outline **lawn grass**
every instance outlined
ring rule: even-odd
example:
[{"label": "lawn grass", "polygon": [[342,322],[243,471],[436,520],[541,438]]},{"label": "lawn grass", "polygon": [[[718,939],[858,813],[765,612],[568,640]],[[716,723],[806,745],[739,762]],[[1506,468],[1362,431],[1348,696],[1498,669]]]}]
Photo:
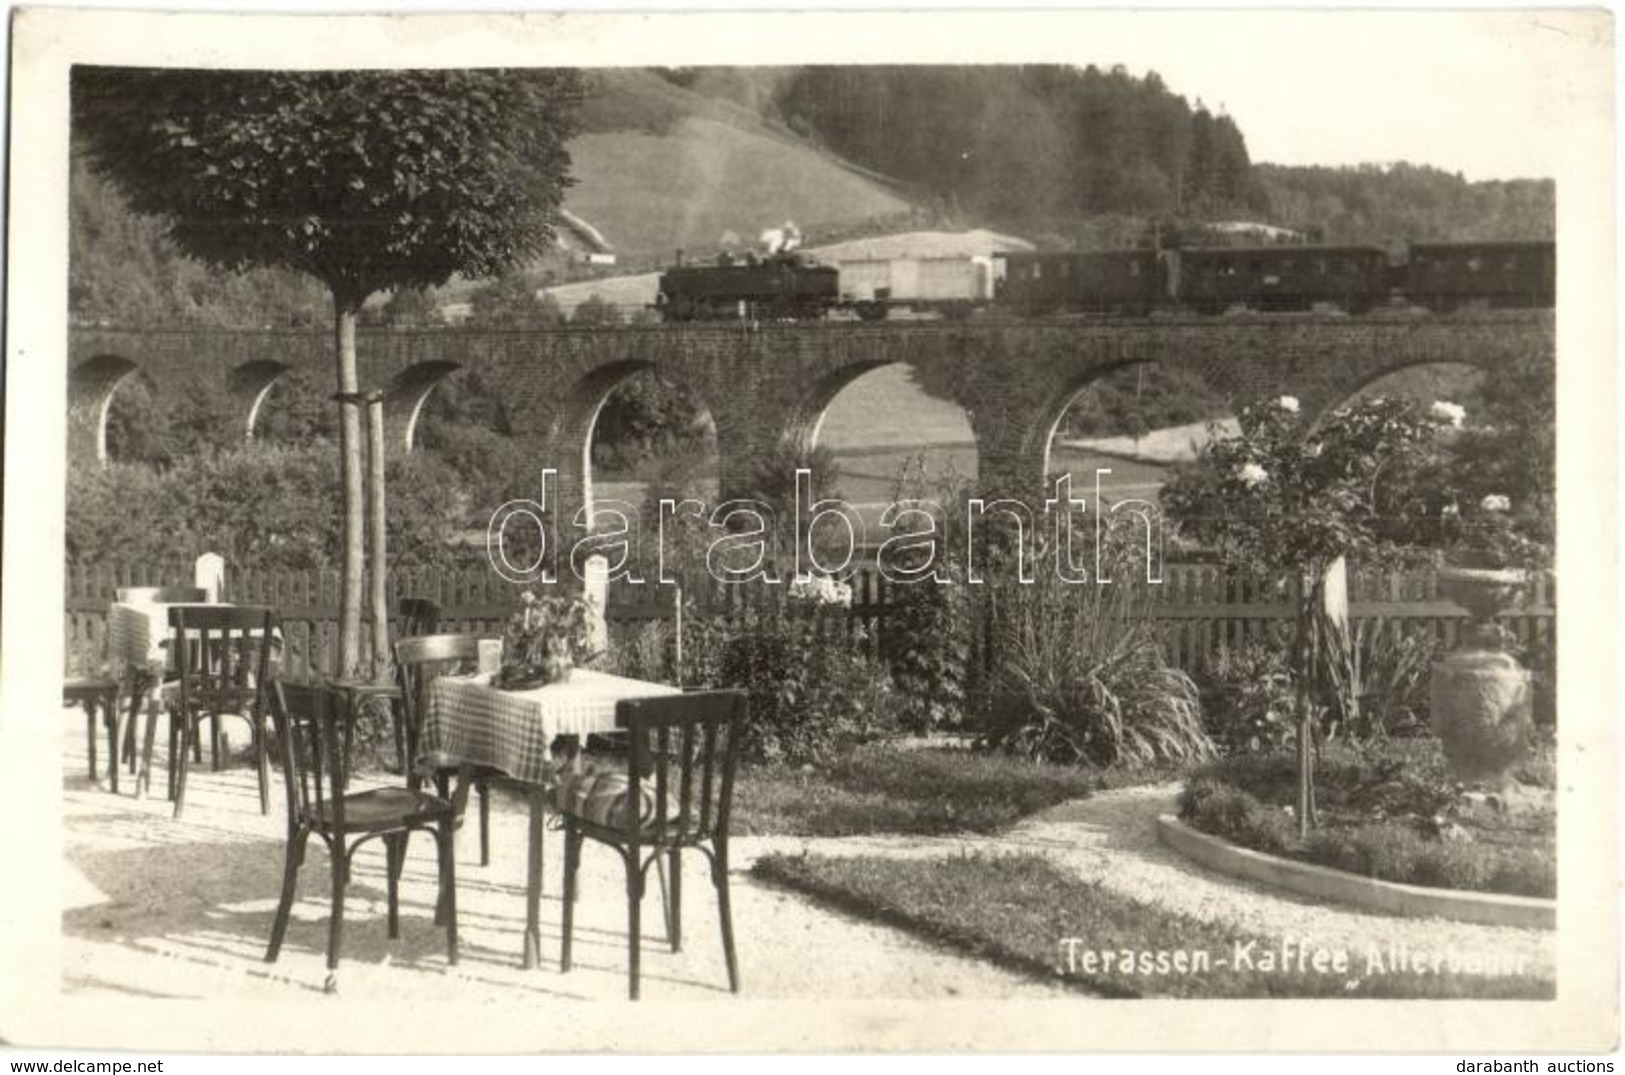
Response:
[{"label": "lawn grass", "polygon": [[[1262,997],[1308,997],[1550,999],[1556,995],[1553,981],[1523,975],[1391,969],[1392,954],[1382,951],[1375,967],[1365,949],[1343,952],[1347,969],[1297,967],[1295,955],[1266,969],[1264,953],[1281,953],[1279,942],[1183,916],[1128,898],[1062,871],[1040,856],[1025,853],[1005,855],[967,854],[927,860],[896,860],[878,857],[768,856],[756,861],[753,876],[807,893],[837,908],[913,932],[1018,971],[1111,997],[1257,998]],[[1147,974],[1122,971],[1123,952],[1153,961]],[[1185,953],[1186,972],[1176,971],[1176,953]],[[1195,967],[1196,954],[1206,952],[1208,968]],[[1154,961],[1164,952],[1168,962],[1160,969]],[[1118,966],[1103,966],[1107,952]]]},{"label": "lawn grass", "polygon": [[1149,770],[1113,773],[1042,763],[966,749],[871,745],[858,748],[833,765],[805,770],[779,766],[742,766],[736,782],[734,832],[744,835],[846,836],[888,833],[934,835],[958,833],[994,834],[1027,816],[1067,800],[1085,797],[1101,788],[1178,779],[1173,770]]}]

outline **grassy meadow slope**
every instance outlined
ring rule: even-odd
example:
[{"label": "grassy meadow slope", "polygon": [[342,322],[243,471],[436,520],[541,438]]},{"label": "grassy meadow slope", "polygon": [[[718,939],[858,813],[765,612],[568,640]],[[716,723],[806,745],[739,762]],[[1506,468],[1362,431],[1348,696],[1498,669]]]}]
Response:
[{"label": "grassy meadow slope", "polygon": [[677,87],[646,70],[598,71],[585,114],[585,130],[569,145],[576,184],[567,197],[567,208],[599,228],[625,264],[650,265],[668,260],[679,247],[705,256],[732,241],[753,244],[762,230],[793,220],[814,240],[819,231],[849,233],[874,220],[907,214],[911,206],[892,190],[823,153],[740,104]]},{"label": "grassy meadow slope", "polygon": [[678,248],[702,255],[742,242],[754,245],[761,230],[792,220],[810,235],[822,228],[844,228],[908,211],[907,204],[870,181],[847,171],[811,150],[773,136],[698,117],[687,117],[663,134],[632,131],[581,135],[570,145],[577,185],[567,198],[567,208],[595,225],[623,258],[641,261],[669,259]]}]

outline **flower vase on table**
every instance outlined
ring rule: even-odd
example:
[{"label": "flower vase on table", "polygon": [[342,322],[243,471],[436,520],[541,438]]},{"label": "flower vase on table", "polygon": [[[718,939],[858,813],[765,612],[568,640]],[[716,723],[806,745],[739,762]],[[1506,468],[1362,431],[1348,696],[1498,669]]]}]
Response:
[{"label": "flower vase on table", "polygon": [[522,608],[510,618],[504,634],[503,663],[491,683],[500,689],[525,690],[568,681],[577,665],[591,660],[594,655],[589,650],[589,608],[581,598],[557,596],[538,598],[528,590],[521,594]]}]

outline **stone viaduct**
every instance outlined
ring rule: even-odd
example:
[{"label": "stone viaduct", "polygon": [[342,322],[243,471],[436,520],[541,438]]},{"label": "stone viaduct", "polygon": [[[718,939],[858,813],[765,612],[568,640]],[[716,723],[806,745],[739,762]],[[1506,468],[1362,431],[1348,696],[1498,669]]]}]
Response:
[{"label": "stone viaduct", "polygon": [[[1100,321],[985,319],[939,322],[660,325],[502,333],[450,329],[362,331],[358,342],[363,387],[386,392],[386,425],[393,445],[410,450],[417,416],[435,386],[462,369],[477,369],[484,382],[504,385],[513,426],[538,466],[557,469],[562,508],[572,509],[591,495],[588,447],[597,412],[610,392],[625,379],[648,368],[693,388],[709,409],[717,431],[721,490],[736,490],[766,452],[812,444],[823,411],[839,391],[869,369],[907,362],[927,390],[963,406],[975,434],[981,489],[1033,499],[1043,488],[1051,433],[1072,399],[1094,379],[1126,365],[1160,363],[1196,372],[1222,395],[1236,403],[1275,393],[1297,395],[1308,413],[1320,413],[1386,373],[1418,364],[1467,363],[1493,371],[1531,360],[1555,367],[1554,316],[1551,310],[1465,311],[1447,317],[1393,310],[1365,316],[1293,315]],[[144,331],[75,327],[70,338],[70,454],[99,458],[109,403],[121,383],[141,370],[162,397],[206,380],[229,391],[237,409],[219,417],[238,436],[251,436],[256,417],[281,376],[302,369],[318,384],[334,384],[331,335],[305,332]]]}]

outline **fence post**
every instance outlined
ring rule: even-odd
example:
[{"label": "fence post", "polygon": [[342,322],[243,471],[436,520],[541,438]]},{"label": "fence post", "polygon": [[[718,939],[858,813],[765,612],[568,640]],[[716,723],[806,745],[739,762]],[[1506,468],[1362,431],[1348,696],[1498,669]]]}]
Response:
[{"label": "fence post", "polygon": [[218,603],[224,600],[225,590],[225,560],[219,553],[207,552],[197,558],[194,565],[194,585],[204,590],[210,603]]},{"label": "fence post", "polygon": [[608,647],[607,611],[608,597],[608,562],[606,557],[596,554],[587,558],[584,565],[583,594],[589,609],[588,624],[588,647],[593,652],[605,652]]}]

